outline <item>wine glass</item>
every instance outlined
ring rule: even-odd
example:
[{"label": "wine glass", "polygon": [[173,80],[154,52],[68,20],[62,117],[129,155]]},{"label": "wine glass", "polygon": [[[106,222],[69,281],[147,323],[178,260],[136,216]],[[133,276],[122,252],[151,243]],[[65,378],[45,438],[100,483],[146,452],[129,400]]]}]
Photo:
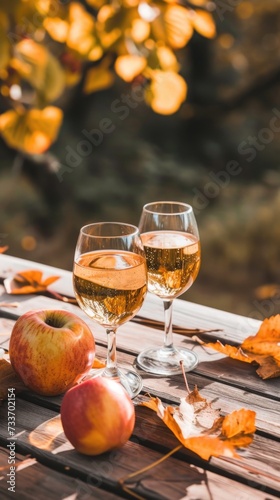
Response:
[{"label": "wine glass", "polygon": [[80,307],[87,315],[106,329],[107,337],[107,359],[105,368],[99,375],[108,377],[119,381],[124,387],[132,398],[140,392],[143,384],[142,379],[134,370],[122,371],[117,367],[116,344],[116,332],[118,327],[128,321],[138,312],[141,307],[147,292],[147,271],[145,255],[138,227],[129,224],[114,222],[101,222],[86,225],[81,228],[75,250],[73,274],[73,283],[75,296]]},{"label": "wine glass", "polygon": [[154,374],[168,376],[181,373],[181,360],[185,371],[190,371],[197,365],[198,361],[197,355],[192,351],[182,347],[174,348],[172,329],[172,313],[173,299],[177,297],[190,288],[197,276],[200,266],[201,255],[199,234],[193,210],[191,206],[185,203],[169,201],[159,201],[144,205],[140,219],[139,228],[145,251],[148,271],[148,291],[163,299],[165,324],[164,331],[164,345],[160,347],[150,347],[141,352],[137,357],[137,363],[144,370]]}]

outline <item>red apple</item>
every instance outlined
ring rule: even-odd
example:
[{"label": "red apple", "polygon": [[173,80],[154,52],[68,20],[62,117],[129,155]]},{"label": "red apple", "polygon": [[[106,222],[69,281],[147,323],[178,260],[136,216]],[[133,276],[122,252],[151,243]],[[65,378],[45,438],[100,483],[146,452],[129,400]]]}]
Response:
[{"label": "red apple", "polygon": [[88,455],[97,455],[115,448],[119,448],[127,442],[133,431],[135,423],[135,410],[131,399],[121,384],[114,380],[99,375],[98,377],[87,380],[67,391],[63,398],[61,408],[61,419],[64,432],[67,438],[78,452]]},{"label": "red apple", "polygon": [[92,332],[85,322],[73,313],[63,310],[35,310],[23,314],[16,322],[12,331],[9,346],[10,361],[15,371],[30,390],[43,395],[57,395],[65,392],[82,379],[92,366],[95,354],[95,342]]}]

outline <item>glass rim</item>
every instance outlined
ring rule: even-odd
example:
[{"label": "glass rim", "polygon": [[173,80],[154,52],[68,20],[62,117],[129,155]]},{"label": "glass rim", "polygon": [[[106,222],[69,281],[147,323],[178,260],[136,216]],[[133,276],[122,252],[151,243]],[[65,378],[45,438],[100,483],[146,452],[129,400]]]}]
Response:
[{"label": "glass rim", "polygon": [[[163,215],[180,215],[183,213],[189,213],[193,212],[193,209],[191,205],[184,202],[174,201],[157,201],[155,202],[151,202],[147,203],[143,206],[143,210],[147,212],[155,214],[155,213]],[[159,204],[164,205],[162,204],[171,205],[175,205],[185,207],[185,211],[166,212],[158,210],[154,210],[147,208],[157,205],[161,205]]]},{"label": "glass rim", "polygon": [[[80,234],[90,237],[99,238],[121,238],[127,236],[131,236],[135,235],[140,234],[139,231],[138,227],[132,224],[123,222],[107,221],[103,222],[99,222],[91,223],[85,225],[80,228]],[[131,232],[125,233],[121,233],[117,235],[107,234],[91,234],[87,232],[87,229],[91,227],[104,226],[113,226],[111,225],[118,226],[125,226],[131,228]]]}]

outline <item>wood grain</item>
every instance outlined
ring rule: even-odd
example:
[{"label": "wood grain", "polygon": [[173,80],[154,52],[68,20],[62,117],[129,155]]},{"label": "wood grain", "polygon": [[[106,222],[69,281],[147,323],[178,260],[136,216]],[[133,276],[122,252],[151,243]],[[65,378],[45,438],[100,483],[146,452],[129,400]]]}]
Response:
[{"label": "wood grain", "polygon": [[[161,458],[163,454],[140,444],[137,435],[120,449],[112,451],[96,457],[90,457],[82,455],[73,450],[57,452],[66,440],[64,434],[59,434],[53,441],[48,440],[48,436],[46,424],[56,417],[57,413],[45,408],[17,399],[17,413],[20,417],[20,421],[17,425],[17,439],[16,443],[17,451],[24,454],[29,454],[52,470],[65,472],[65,468],[70,468],[73,475],[99,488],[107,487],[120,494],[118,483],[120,479],[148,465]],[[245,499],[266,499],[269,492],[269,498],[275,498],[266,485],[262,485],[263,492],[259,492],[254,488],[215,473],[200,466],[190,464],[185,460],[171,457],[159,465],[133,481],[131,486],[134,491],[146,498],[179,500],[184,496],[188,497],[190,492],[198,498],[210,498],[209,490],[216,500],[236,499],[236,491]],[[7,433],[5,418],[6,404],[0,408],[0,444],[4,447]],[[41,448],[35,445],[38,437],[44,436],[45,440],[40,439]],[[158,428],[154,431],[154,435],[158,434],[162,422],[156,422]]]},{"label": "wood grain", "polygon": [[102,498],[104,500],[118,500],[124,497],[104,490],[102,492],[97,488],[90,484],[79,479],[70,477],[65,469],[65,473],[60,473],[41,464],[36,460],[17,453],[16,455],[15,492],[8,490],[9,484],[7,484],[9,468],[7,468],[9,456],[7,449],[0,447],[0,469],[5,468],[0,474],[0,496],[1,500],[10,499],[30,500],[39,499],[37,500],[70,499],[89,500],[89,498],[98,500]]},{"label": "wood grain", "polygon": [[[174,302],[173,320],[180,333],[174,333],[174,343],[195,350],[199,357],[199,363],[195,370],[186,375],[191,389],[196,385],[202,395],[224,414],[243,407],[255,410],[257,429],[253,443],[247,448],[240,451],[240,459],[212,458],[208,463],[184,448],[157,466],[129,481],[132,490],[144,499],[167,500],[270,500],[280,497],[280,428],[279,415],[280,379],[262,380],[256,373],[256,367],[234,360],[201,346],[184,329],[217,329],[222,331],[203,333],[203,338],[238,345],[249,335],[255,335],[260,325],[260,321],[177,299]],[[148,465],[161,458],[179,443],[154,412],[137,404],[148,394],[156,395],[169,404],[177,404],[186,393],[183,377],[179,375],[170,378],[153,376],[138,369],[136,359],[138,352],[148,345],[162,345],[163,335],[160,330],[163,318],[162,301],[148,293],[137,320],[128,323],[119,328],[117,336],[118,362],[122,369],[134,367],[142,376],[144,384],[142,394],[135,399],[136,423],[133,435],[123,448],[95,457],[81,455],[71,448],[59,426],[59,412],[63,395],[55,397],[43,397],[27,391],[16,396],[17,453],[21,453],[20,460],[29,455],[37,459],[37,463],[18,472],[20,498],[32,498],[22,496],[27,489],[33,492],[31,497],[46,498],[79,500],[87,497],[100,499],[129,498],[118,483],[120,479]],[[71,311],[88,323],[95,337],[97,358],[106,359],[106,336],[103,328],[93,322],[76,305],[65,303],[42,295],[14,296],[2,293],[0,302],[18,302],[18,308],[0,307],[0,347],[8,349],[10,334],[15,320],[22,314],[33,309],[61,309]],[[51,286],[54,290],[63,294],[73,296],[72,276],[70,272],[0,254],[0,277],[11,277],[15,272],[25,269],[40,269],[47,275],[60,275],[60,279]],[[7,427],[7,402],[0,406],[0,459],[6,461]],[[0,475],[0,498],[4,497],[6,484]],[[78,491],[80,496],[71,498]],[[150,322],[151,318],[156,322],[156,326]]]}]

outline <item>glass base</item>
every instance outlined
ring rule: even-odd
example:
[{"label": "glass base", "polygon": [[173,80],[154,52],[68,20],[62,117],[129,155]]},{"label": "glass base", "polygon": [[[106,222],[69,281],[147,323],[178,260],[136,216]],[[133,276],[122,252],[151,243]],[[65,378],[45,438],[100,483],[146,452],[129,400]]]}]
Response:
[{"label": "glass base", "polygon": [[185,348],[156,348],[149,348],[139,353],[137,359],[137,363],[140,368],[145,371],[156,375],[169,376],[176,375],[182,373],[182,368],[179,361],[183,361],[184,365],[184,371],[187,372],[192,370],[198,365],[198,358],[196,353]]},{"label": "glass base", "polygon": [[131,370],[124,371],[117,368],[117,373],[115,374],[110,373],[110,371],[105,368],[100,369],[94,369],[90,370],[89,374],[86,375],[83,380],[94,378],[98,376],[103,376],[111,379],[120,382],[131,398],[132,399],[136,397],[141,391],[143,386],[143,381],[140,375],[138,375],[135,371]]}]

